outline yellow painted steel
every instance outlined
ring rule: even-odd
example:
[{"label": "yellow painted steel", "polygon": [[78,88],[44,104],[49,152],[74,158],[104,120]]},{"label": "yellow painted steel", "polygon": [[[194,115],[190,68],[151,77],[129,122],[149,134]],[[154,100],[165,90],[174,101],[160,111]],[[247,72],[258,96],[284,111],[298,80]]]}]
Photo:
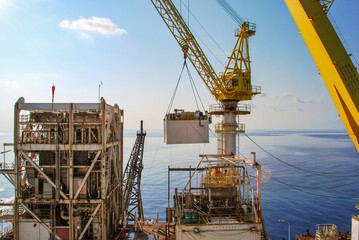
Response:
[{"label": "yellow painted steel", "polygon": [[255,31],[255,25],[247,22],[243,23],[241,30],[237,35],[238,39],[231,55],[223,76],[219,77],[216,73],[187,25],[171,0],[151,0],[156,9],[178,43],[185,55],[190,61],[202,79],[216,99],[220,101],[234,101],[251,100],[253,95],[259,94],[262,92],[260,87],[251,85],[250,70],[250,63],[248,51],[248,37],[254,35]]},{"label": "yellow painted steel", "polygon": [[285,0],[285,1],[316,64],[336,107],[341,118],[358,152],[359,152],[359,85],[359,75],[349,55],[345,49],[341,41],[327,16],[327,12],[333,1],[325,0]]},{"label": "yellow painted steel", "polygon": [[250,64],[249,49],[248,38],[254,35],[256,31],[256,25],[245,21],[242,25],[241,30],[237,29],[235,35],[237,38],[237,40],[222,77],[221,76],[221,81],[225,83],[227,95],[230,95],[232,99],[245,100],[251,100],[253,95],[261,92],[256,92],[256,88],[252,88],[251,81],[251,69]]}]

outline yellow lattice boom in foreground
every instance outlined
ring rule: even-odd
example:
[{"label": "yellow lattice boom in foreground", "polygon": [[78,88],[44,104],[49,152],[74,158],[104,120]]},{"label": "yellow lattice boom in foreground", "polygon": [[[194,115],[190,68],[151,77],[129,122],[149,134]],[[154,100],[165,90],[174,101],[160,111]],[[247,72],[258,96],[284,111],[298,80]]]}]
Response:
[{"label": "yellow lattice boom in foreground", "polygon": [[341,118],[354,144],[359,151],[359,95],[359,74],[351,59],[351,54],[348,54],[326,14],[334,0],[285,0],[286,3],[312,56],[316,64],[330,94]]}]

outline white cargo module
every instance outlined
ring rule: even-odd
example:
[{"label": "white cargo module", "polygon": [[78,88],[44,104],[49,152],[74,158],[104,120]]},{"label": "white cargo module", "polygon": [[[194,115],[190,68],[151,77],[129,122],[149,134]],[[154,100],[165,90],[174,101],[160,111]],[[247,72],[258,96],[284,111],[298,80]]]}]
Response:
[{"label": "white cargo module", "polygon": [[353,216],[352,219],[352,226],[351,239],[354,240],[359,240],[359,215],[357,216]]},{"label": "white cargo module", "polygon": [[[43,226],[38,222],[34,219],[20,219],[19,221],[19,225],[21,229],[19,237],[22,240],[35,240],[50,239],[50,233],[46,230],[44,226]],[[42,219],[44,223],[50,225],[50,220],[46,220]]]},{"label": "white cargo module", "polygon": [[164,121],[164,140],[166,144],[178,144],[201,143],[209,143],[209,127],[210,119],[206,111],[205,115],[201,111],[191,112],[186,112],[183,110],[179,110],[175,109],[175,113],[166,114]]}]

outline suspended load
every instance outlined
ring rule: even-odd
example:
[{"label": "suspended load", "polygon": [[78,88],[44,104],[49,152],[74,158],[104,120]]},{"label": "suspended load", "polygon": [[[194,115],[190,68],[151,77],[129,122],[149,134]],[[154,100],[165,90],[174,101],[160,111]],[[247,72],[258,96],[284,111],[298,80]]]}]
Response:
[{"label": "suspended load", "polygon": [[175,109],[173,113],[169,113],[165,115],[164,124],[164,140],[166,144],[177,144],[200,143],[209,143],[209,128],[210,118],[207,111],[204,113],[200,111],[191,112],[187,112],[183,110]]}]

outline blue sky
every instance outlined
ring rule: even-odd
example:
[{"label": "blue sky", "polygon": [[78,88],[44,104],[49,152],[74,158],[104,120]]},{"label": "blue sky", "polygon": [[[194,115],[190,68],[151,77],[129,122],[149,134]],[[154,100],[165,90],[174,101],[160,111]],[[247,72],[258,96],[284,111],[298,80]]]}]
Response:
[{"label": "blue sky", "polygon": [[[51,84],[56,85],[55,102],[98,102],[98,85],[102,80],[101,94],[109,104],[118,103],[121,108],[125,110],[125,129],[136,129],[143,118],[146,129],[160,129],[183,62],[182,52],[150,1],[151,0],[127,0],[109,1],[79,0],[75,1],[61,0],[0,0],[0,110],[2,114],[0,121],[0,129],[13,129],[13,105],[20,96],[25,97],[25,102],[51,102]],[[242,17],[257,24],[257,34],[250,39],[250,52],[252,63],[252,84],[262,86],[263,95],[253,98],[252,115],[241,117],[247,129],[342,129],[343,125],[314,63],[283,0],[226,0]],[[189,9],[226,53],[230,53],[235,42],[233,32],[237,25],[217,4],[215,0],[189,0]],[[359,58],[359,2],[355,0],[341,0],[334,3],[330,12],[349,46],[353,55]],[[188,77],[184,74],[173,107],[195,110],[194,97],[190,94]],[[201,28],[192,16],[189,16],[190,25],[222,63],[226,64],[226,57]],[[191,66],[191,71],[205,106],[214,104],[213,98]],[[202,46],[216,71],[221,72],[224,68],[206,47]],[[186,8],[182,7],[183,14],[188,20]],[[179,9],[180,0],[173,0]],[[187,6],[188,0],[182,0]]]}]

